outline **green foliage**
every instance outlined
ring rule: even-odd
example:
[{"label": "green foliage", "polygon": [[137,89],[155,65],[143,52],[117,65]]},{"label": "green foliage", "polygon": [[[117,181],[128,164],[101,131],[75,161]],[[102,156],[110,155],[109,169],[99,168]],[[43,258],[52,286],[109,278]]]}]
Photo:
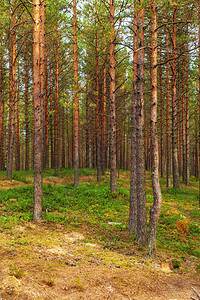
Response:
[{"label": "green foliage", "polygon": [[174,269],[179,269],[181,265],[180,261],[175,259],[173,261],[172,259],[172,264]]},{"label": "green foliage", "polygon": [[22,278],[24,274],[24,270],[20,268],[15,265],[10,265],[9,268],[9,275],[12,276],[17,277],[15,278],[20,279]]},{"label": "green foliage", "polygon": [[[43,218],[48,222],[59,223],[68,228],[79,228],[86,227],[88,232],[88,240],[95,238],[107,248],[112,249],[118,249],[122,250],[134,245],[135,241],[135,233],[130,235],[127,231],[129,207],[129,172],[123,171],[119,172],[124,175],[118,178],[118,190],[115,194],[111,192],[108,184],[109,180],[109,176],[103,177],[99,185],[96,180],[87,182],[87,176],[95,175],[96,170],[90,169],[80,169],[80,175],[86,177],[84,183],[80,183],[79,189],[73,187],[73,183],[63,185],[47,184],[43,186]],[[199,223],[200,211],[198,208],[198,190],[196,189],[182,187],[179,191],[172,188],[162,188],[163,199],[163,203],[158,226],[157,242],[158,248],[178,254],[184,254],[200,257],[199,244],[200,246],[200,228]],[[1,190],[0,195],[1,202],[0,209],[0,225],[1,231],[10,229],[18,224],[22,224],[32,220],[33,200],[33,186],[27,185],[26,187],[22,187],[5,190]],[[147,178],[147,207],[151,207],[153,200],[152,191],[149,186],[150,182],[150,177],[148,173]],[[61,169],[58,174],[57,179],[62,178],[73,179],[73,170]],[[49,170],[44,173],[44,178],[50,178],[54,177],[54,170]],[[24,172],[18,172],[18,179],[23,178]],[[195,179],[191,179],[191,186],[196,184]],[[30,177],[34,174],[30,170],[27,177]],[[4,174],[0,174],[0,178],[4,176]],[[138,252],[143,249],[137,248]]]}]

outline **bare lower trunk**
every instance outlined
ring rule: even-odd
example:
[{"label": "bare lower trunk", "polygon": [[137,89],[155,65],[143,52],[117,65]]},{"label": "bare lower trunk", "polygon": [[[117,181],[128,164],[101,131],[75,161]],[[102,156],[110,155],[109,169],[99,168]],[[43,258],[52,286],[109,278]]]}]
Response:
[{"label": "bare lower trunk", "polygon": [[73,0],[73,41],[74,45],[73,49],[74,59],[74,78],[75,82],[74,89],[74,136],[74,186],[77,187],[79,186],[79,108],[78,87],[78,64],[77,35],[77,28],[76,7],[76,0]]},{"label": "bare lower trunk", "polygon": [[[7,179],[10,180],[12,179],[13,156],[14,154],[14,144],[15,124],[15,76],[16,56],[16,31],[15,25],[16,27],[15,20],[15,13],[13,13],[12,18],[11,27],[11,31],[9,39],[9,60],[10,68],[9,66],[10,72],[9,78],[10,86],[10,91],[9,112],[9,128],[8,139],[9,137],[8,144],[8,154],[7,175]],[[14,6],[15,2],[13,2]]]},{"label": "bare lower trunk", "polygon": [[65,110],[63,106],[62,109],[62,158],[61,162],[62,164],[61,163],[62,168],[65,168]]},{"label": "bare lower trunk", "polygon": [[159,181],[159,165],[158,148],[157,125],[157,35],[156,4],[156,0],[151,0],[151,10],[152,14],[151,19],[151,172],[154,202],[150,209],[149,233],[148,240],[148,245],[147,256],[155,258],[156,252],[157,226],[159,215],[160,214],[162,198],[161,195],[161,191]]},{"label": "bare lower trunk", "polygon": [[86,168],[89,168],[90,164],[89,153],[89,145],[90,147],[89,142],[89,89],[88,74],[87,77],[87,83],[86,100],[86,124],[85,128],[86,140]]},{"label": "bare lower trunk", "polygon": [[116,192],[117,190],[117,184],[116,163],[116,121],[115,102],[115,88],[116,90],[115,83],[115,38],[114,19],[114,15],[115,9],[114,4],[114,0],[110,0],[110,25],[111,29],[110,50],[110,187],[112,192]]},{"label": "bare lower trunk", "polygon": [[[97,181],[100,182],[101,180],[101,158],[100,154],[101,148],[100,150],[101,145],[100,141],[100,111],[99,92],[99,64],[98,41],[98,32],[96,28],[96,43],[95,47],[96,57],[96,96],[96,130],[97,148]],[[98,25],[97,12],[97,0],[96,0],[95,5],[95,23],[96,27]]]},{"label": "bare lower trunk", "polygon": [[[187,52],[186,65],[186,173],[185,182],[187,186],[189,185],[190,171],[190,144],[189,127],[189,56],[188,52]],[[188,39],[187,41],[187,51],[188,51]],[[188,27],[187,29],[187,34],[188,32]],[[188,37],[188,34],[187,35]]]},{"label": "bare lower trunk", "polygon": [[[171,185],[170,175],[171,171],[171,158],[170,139],[170,95],[169,76],[169,61],[166,65],[166,162],[167,180],[167,187],[170,187]],[[168,28],[166,28],[166,46],[167,56],[167,60],[169,60],[169,35]],[[168,23],[168,20],[167,21]]]},{"label": "bare lower trunk", "polygon": [[172,59],[173,57],[172,66],[172,154],[173,174],[173,187],[179,189],[179,177],[178,158],[178,154],[177,133],[177,125],[178,127],[177,120],[177,105],[176,84],[176,7],[174,4],[173,9],[173,24],[172,43],[173,43],[172,48]]},{"label": "bare lower trunk", "polygon": [[17,89],[17,122],[16,131],[15,148],[15,170],[18,171],[20,170],[20,80],[19,67],[19,63],[18,65],[18,72]]},{"label": "bare lower trunk", "polygon": [[[164,155],[163,150],[163,96],[162,77],[162,67],[160,66],[159,74],[160,88],[160,169],[161,177],[163,177],[163,172],[164,174],[163,167],[164,167],[163,160]],[[162,60],[162,53],[160,50],[160,60]]]},{"label": "bare lower trunk", "polygon": [[40,95],[40,64],[39,66],[40,58],[40,0],[33,0],[33,21],[34,19],[33,26],[33,69],[34,91],[34,201],[33,216],[34,220],[42,220],[42,109]]},{"label": "bare lower trunk", "polygon": [[4,119],[4,103],[3,86],[3,56],[1,52],[0,57],[0,171],[4,171],[5,169],[5,136]]},{"label": "bare lower trunk", "polygon": [[[136,156],[136,110],[137,94],[136,85],[137,67],[136,62],[137,64],[137,59],[136,52],[134,52],[133,59],[133,91],[132,112],[132,122],[131,143],[131,167],[130,188],[130,199],[129,220],[129,228],[128,228],[130,232],[135,231],[136,233],[137,227],[137,191],[136,178],[137,180],[136,173],[136,167],[137,165]],[[136,50],[137,26],[136,28],[137,20],[137,16],[135,16],[134,23],[134,27],[133,29],[135,33],[134,36],[134,50]]]},{"label": "bare lower trunk", "polygon": [[184,62],[183,60],[182,69],[182,157],[183,155],[182,160],[183,164],[182,173],[183,182],[185,182],[185,178],[186,164],[186,148],[185,131],[185,97],[184,80]]},{"label": "bare lower trunk", "polygon": [[29,170],[29,105],[28,101],[29,97],[29,90],[28,92],[29,84],[29,76],[28,59],[28,51],[27,46],[26,44],[25,61],[25,170]]},{"label": "bare lower trunk", "polygon": [[54,164],[55,174],[58,174],[59,154],[58,136],[58,104],[59,100],[58,99],[59,95],[58,79],[58,42],[58,25],[57,23],[56,34],[56,71],[55,69],[56,77],[56,95],[55,104],[54,121]]},{"label": "bare lower trunk", "polygon": [[[137,187],[137,241],[141,244],[145,244],[147,239],[147,222],[146,199],[145,176],[145,166],[144,143],[144,48],[143,50],[144,42],[144,10],[145,9],[141,8],[138,13],[137,24],[138,32],[136,45],[137,53],[137,79],[136,83],[137,93],[136,116],[136,121],[137,125],[136,130],[137,134],[136,136],[137,144],[136,149],[137,157],[136,155],[137,163],[136,170],[137,174],[136,175],[137,179],[136,183]],[[142,0],[139,2],[142,4]]]}]

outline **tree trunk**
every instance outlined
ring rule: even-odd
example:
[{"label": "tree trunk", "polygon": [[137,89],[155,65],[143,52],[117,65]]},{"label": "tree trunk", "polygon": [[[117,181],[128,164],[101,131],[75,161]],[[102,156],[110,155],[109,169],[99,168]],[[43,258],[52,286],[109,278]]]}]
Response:
[{"label": "tree trunk", "polygon": [[159,215],[160,214],[162,198],[161,195],[161,191],[159,181],[159,165],[158,148],[157,125],[157,30],[156,7],[156,0],[151,0],[151,11],[152,15],[151,16],[151,172],[154,202],[150,209],[149,233],[148,240],[148,246],[147,255],[155,259],[156,251],[157,227]]},{"label": "tree trunk", "polygon": [[3,86],[3,55],[1,52],[0,61],[0,171],[4,171],[5,169],[5,135],[4,118],[4,103]]},{"label": "tree trunk", "polygon": [[13,11],[11,23],[11,30],[9,40],[9,60],[10,68],[9,66],[10,72],[9,80],[10,86],[10,91],[9,112],[9,128],[8,139],[9,137],[8,144],[8,154],[7,173],[7,179],[10,180],[12,179],[13,156],[14,152],[14,144],[15,124],[15,76],[16,56],[16,30],[15,25],[16,27],[15,20],[15,16],[14,9],[15,1],[13,1]]},{"label": "tree trunk", "polygon": [[55,103],[54,120],[54,167],[56,176],[58,174],[59,160],[59,154],[58,129],[58,106],[59,98],[58,100],[59,94],[59,90],[58,75],[59,77],[58,71],[59,73],[58,66],[58,25],[57,23],[56,34],[56,71],[55,69],[56,77],[56,96]]},{"label": "tree trunk", "polygon": [[[171,185],[170,175],[171,171],[171,158],[170,139],[170,93],[169,74],[169,62],[167,62],[166,66],[166,163],[167,181],[167,187],[170,187]],[[166,29],[166,47],[167,57],[167,61],[169,60],[169,37],[168,26]],[[167,22],[168,24],[168,20],[167,18]]]},{"label": "tree trunk", "polygon": [[189,127],[189,62],[188,45],[188,23],[187,26],[187,48],[186,65],[186,172],[185,183],[188,187],[189,184],[190,170],[190,144]]},{"label": "tree trunk", "polygon": [[44,123],[45,128],[44,131],[44,152],[45,157],[43,167],[44,165],[44,169],[48,169],[49,167],[49,93],[50,95],[49,90],[48,71],[48,61],[46,57],[46,67],[45,65],[46,72],[45,70],[46,76],[45,93],[45,101],[44,118],[45,118]]},{"label": "tree trunk", "polygon": [[89,168],[90,164],[89,153],[90,144],[89,146],[89,89],[88,74],[87,76],[87,81],[86,86],[87,84],[86,91],[86,125],[85,129],[86,137],[86,168]]},{"label": "tree trunk", "polygon": [[199,117],[198,115],[199,119],[199,158],[198,156],[199,162],[199,169],[198,171],[199,175],[198,173],[199,177],[199,208],[200,206],[200,0],[199,1],[199,11],[198,13],[199,27],[198,37],[199,41]]},{"label": "tree trunk", "polygon": [[107,93],[106,84],[106,61],[105,64],[103,71],[103,96],[102,113],[102,172],[103,176],[105,174],[106,160],[106,91]]},{"label": "tree trunk", "polygon": [[77,39],[77,27],[76,6],[76,0],[73,0],[73,42],[74,68],[74,79],[75,83],[74,88],[74,186],[77,187],[79,186],[79,108],[78,87],[78,60]]},{"label": "tree trunk", "polygon": [[33,70],[34,92],[34,201],[33,216],[34,220],[42,220],[42,107],[41,103],[40,77],[40,0],[33,0],[33,59]]},{"label": "tree trunk", "polygon": [[173,187],[179,189],[179,176],[178,159],[178,155],[177,134],[177,105],[176,84],[176,5],[173,5],[173,9],[172,13],[173,17],[173,22],[172,43],[172,59],[173,57],[172,66],[172,154],[173,174]]},{"label": "tree trunk", "polygon": [[[101,180],[101,158],[100,149],[101,145],[100,141],[100,111],[99,92],[99,65],[98,40],[98,29],[96,29],[95,38],[96,38],[95,42],[96,42],[95,48],[96,60],[96,89],[95,93],[96,97],[96,130],[97,148],[97,181],[100,182]],[[96,27],[98,25],[97,12],[97,0],[95,2],[95,23]]]},{"label": "tree trunk", "polygon": [[62,161],[61,159],[62,165],[61,163],[62,168],[65,168],[65,110],[63,106],[62,109]]},{"label": "tree trunk", "polygon": [[19,67],[19,63],[18,65],[18,73],[17,90],[17,119],[16,134],[15,147],[16,151],[15,156],[15,170],[18,171],[20,170],[20,78]]},{"label": "tree trunk", "polygon": [[42,143],[43,151],[42,149],[43,156],[42,154],[43,168],[44,170],[46,166],[46,157],[45,138],[45,112],[44,108],[46,100],[46,78],[45,71],[46,73],[45,64],[45,0],[40,0],[40,89],[41,89],[40,93],[40,97],[42,113],[42,137],[43,135]]},{"label": "tree trunk", "polygon": [[182,176],[183,182],[185,182],[185,178],[186,164],[186,148],[185,131],[185,96],[184,79],[184,61],[183,59],[182,66],[182,163],[183,166],[182,171]]},{"label": "tree trunk", "polygon": [[115,102],[115,88],[116,90],[115,83],[115,38],[114,19],[114,15],[115,11],[114,0],[110,0],[110,25],[111,29],[110,38],[110,188],[112,192],[116,192],[117,190],[117,184],[116,163],[116,121]]},{"label": "tree trunk", "polygon": [[137,179],[136,170],[137,166],[136,155],[136,125],[137,127],[136,120],[136,115],[137,93],[136,85],[137,73],[137,57],[136,48],[137,28],[137,13],[134,19],[134,29],[133,27],[134,35],[134,40],[133,45],[134,49],[133,60],[133,91],[132,112],[132,121],[131,142],[131,167],[130,188],[130,199],[129,220],[129,232],[135,231],[136,233],[137,227],[137,187],[136,183]]},{"label": "tree trunk", "polygon": [[[162,66],[160,66],[159,71],[160,90],[160,169],[161,177],[163,177],[163,165],[164,167],[163,160],[164,156],[163,146],[163,92],[162,79]],[[162,53],[160,50],[160,62],[162,59]]]},{"label": "tree trunk", "polygon": [[[137,158],[136,175],[137,179],[136,183],[137,187],[137,241],[141,244],[145,244],[147,239],[147,223],[146,200],[145,173],[145,166],[144,143],[144,47],[144,8],[141,7],[139,11],[137,19],[137,26],[138,32],[136,41],[137,59],[137,78],[136,85],[137,93],[136,116],[136,124],[137,122],[136,131],[137,132],[136,139],[137,143],[136,148]],[[139,0],[141,6],[143,5],[143,0]]]},{"label": "tree trunk", "polygon": [[24,64],[25,71],[25,170],[29,170],[29,133],[29,102],[28,104],[29,98],[29,74],[28,57],[28,47],[26,43],[25,62],[24,61],[25,65]]}]

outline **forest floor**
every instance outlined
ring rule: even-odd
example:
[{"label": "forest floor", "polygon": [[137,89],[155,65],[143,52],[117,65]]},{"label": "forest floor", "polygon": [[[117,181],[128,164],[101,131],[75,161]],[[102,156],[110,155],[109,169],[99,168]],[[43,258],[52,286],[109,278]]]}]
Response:
[{"label": "forest floor", "polygon": [[[44,174],[44,206],[43,220],[39,222],[32,222],[33,172],[14,172],[14,181],[6,181],[4,172],[0,173],[0,299],[24,299],[92,299],[132,299],[144,300],[169,299],[173,300],[197,298],[192,288],[200,292],[200,211],[198,207],[198,182],[195,178],[191,178],[191,185],[186,188],[182,183],[180,191],[165,188],[165,178],[161,180],[163,199],[163,205],[158,228],[158,240],[157,259],[153,261],[145,258],[146,248],[140,246],[136,243],[134,234],[130,235],[127,230],[128,215],[129,181],[129,172],[121,171],[118,180],[118,193],[109,192],[109,174],[105,175],[99,185],[96,181],[95,170],[88,170],[82,169],[80,173],[80,186],[78,190],[73,187],[73,171],[69,170],[60,171],[58,176],[54,176],[52,169]],[[150,177],[147,172],[147,204],[148,210],[153,201]]]}]

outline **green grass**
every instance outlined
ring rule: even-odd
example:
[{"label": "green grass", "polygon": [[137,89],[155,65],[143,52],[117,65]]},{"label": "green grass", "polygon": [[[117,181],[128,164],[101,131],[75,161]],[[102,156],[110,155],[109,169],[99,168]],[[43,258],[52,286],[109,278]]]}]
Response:
[{"label": "green grass", "polygon": [[[121,171],[122,176],[118,179],[118,189],[117,193],[112,193],[109,188],[109,178],[108,174],[103,178],[100,184],[95,181],[81,183],[78,189],[73,187],[73,184],[59,185],[54,185],[48,184],[43,186],[43,218],[48,222],[60,223],[67,228],[77,228],[88,232],[88,240],[95,238],[107,248],[123,250],[124,248],[136,246],[134,234],[130,235],[127,231],[129,204],[129,172],[125,171]],[[164,187],[165,179],[161,179],[163,202],[162,209],[159,221],[158,228],[157,243],[160,250],[178,254],[179,255],[192,255],[200,258],[200,211],[198,208],[198,197],[197,180],[191,177],[191,182],[189,188],[182,185],[180,190]],[[33,186],[29,185],[22,187],[0,191],[0,227],[2,231],[11,228],[16,225],[32,220],[33,200]],[[30,183],[33,177],[33,171],[28,172],[22,171],[14,173],[14,177],[26,183]],[[147,172],[147,204],[148,210],[153,201],[150,176]],[[64,177],[73,178],[73,170],[64,169],[59,171],[58,178]],[[80,176],[95,175],[97,170],[91,169],[80,169]],[[44,177],[49,177],[54,176],[54,170],[49,170],[44,173]],[[0,179],[5,178],[5,172],[0,172]]]}]

